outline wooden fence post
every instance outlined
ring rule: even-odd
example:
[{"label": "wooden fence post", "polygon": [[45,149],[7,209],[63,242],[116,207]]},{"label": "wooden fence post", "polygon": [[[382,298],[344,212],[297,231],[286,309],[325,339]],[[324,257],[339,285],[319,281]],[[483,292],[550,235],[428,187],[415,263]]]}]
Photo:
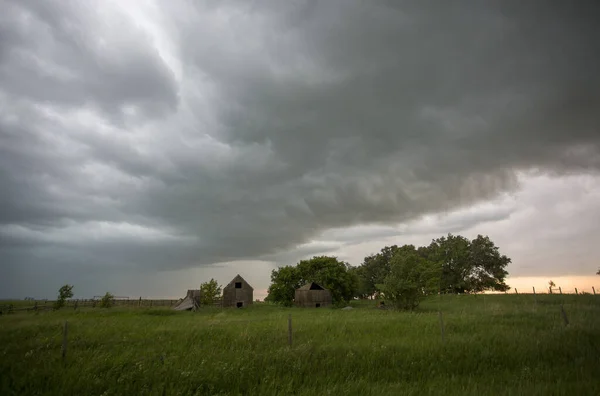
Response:
[{"label": "wooden fence post", "polygon": [[594,287],[592,285],[593,294],[596,295],[596,292]]},{"label": "wooden fence post", "polygon": [[515,292],[518,296],[518,291],[516,287],[515,290]]},{"label": "wooden fence post", "polygon": [[578,290],[579,289],[575,288],[576,295],[578,295]]},{"label": "wooden fence post", "polygon": [[292,318],[291,314],[289,314],[288,319],[288,341],[290,348],[292,345]]},{"label": "wooden fence post", "polygon": [[445,332],[443,319],[443,315],[441,311],[438,311],[439,320],[440,324],[441,336],[442,342],[445,343]]},{"label": "wooden fence post", "polygon": [[569,321],[568,320],[567,315],[562,304],[561,305],[561,313],[566,327],[567,326],[569,325]]},{"label": "wooden fence post", "polygon": [[141,307],[142,302],[142,298],[140,295],[139,300],[138,306]]},{"label": "wooden fence post", "polygon": [[65,321],[63,335],[63,339],[61,351],[62,355],[63,362],[66,358],[67,348],[68,327],[68,323],[69,322]]},{"label": "wooden fence post", "polygon": [[559,287],[559,292],[562,296],[562,290],[560,286]]}]

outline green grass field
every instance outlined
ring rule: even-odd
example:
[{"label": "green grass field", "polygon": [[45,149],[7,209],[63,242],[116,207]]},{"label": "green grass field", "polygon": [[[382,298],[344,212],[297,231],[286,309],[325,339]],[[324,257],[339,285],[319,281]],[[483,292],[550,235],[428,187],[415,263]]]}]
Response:
[{"label": "green grass field", "polygon": [[[449,395],[600,395],[600,296],[538,295],[536,304],[532,295],[479,295],[434,297],[423,303],[415,313],[377,310],[372,302],[353,302],[354,310],[281,308],[259,303],[248,309],[207,309],[197,313],[172,311],[167,308],[102,308],[66,309],[57,312],[23,312],[0,316],[0,395],[32,395],[49,394],[72,395],[313,395]],[[64,320],[68,322],[68,347],[65,362],[60,358]],[[293,346],[288,346],[288,314],[293,318]],[[445,326],[445,343],[441,339],[438,310],[442,310]],[[562,303],[571,323],[565,327],[560,308]]]}]

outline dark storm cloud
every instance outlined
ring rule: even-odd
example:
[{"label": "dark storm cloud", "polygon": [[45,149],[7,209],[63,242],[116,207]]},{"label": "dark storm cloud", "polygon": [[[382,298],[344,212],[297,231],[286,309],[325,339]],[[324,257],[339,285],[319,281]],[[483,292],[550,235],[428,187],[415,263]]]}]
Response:
[{"label": "dark storm cloud", "polygon": [[[518,187],[515,170],[535,168],[558,173],[600,170],[600,64],[596,2],[365,2],[335,1],[279,2],[159,3],[160,13],[141,3],[129,15],[108,4],[101,7],[79,2],[7,1],[0,19],[0,215],[2,263],[14,267],[25,261],[41,265],[47,257],[59,268],[63,252],[69,251],[67,262],[109,263],[157,268],[178,268],[241,259],[272,257],[309,241],[328,229],[375,223],[392,224],[486,200]],[[119,240],[95,233],[96,226],[106,223],[130,235]],[[40,239],[16,226],[45,233],[48,237]],[[478,222],[470,217],[455,224]],[[40,246],[46,246],[44,255],[35,253]]]}]

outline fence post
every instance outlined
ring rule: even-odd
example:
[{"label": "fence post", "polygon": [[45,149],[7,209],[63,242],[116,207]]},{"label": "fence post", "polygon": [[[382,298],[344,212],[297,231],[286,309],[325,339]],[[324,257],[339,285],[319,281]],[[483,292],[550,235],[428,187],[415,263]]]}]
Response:
[{"label": "fence post", "polygon": [[78,307],[78,298],[75,302],[74,306],[74,310],[76,310]]},{"label": "fence post", "polygon": [[61,352],[63,361],[66,359],[67,347],[68,327],[68,323],[69,322],[65,321],[63,335],[63,339]]},{"label": "fence post", "polygon": [[515,292],[518,296],[518,291],[516,287],[515,290]]},{"label": "fence post", "polygon": [[139,301],[138,306],[141,307],[142,299],[141,295],[139,298]]},{"label": "fence post", "polygon": [[288,341],[290,348],[292,345],[292,318],[291,314],[289,314],[288,319]]},{"label": "fence post", "polygon": [[562,304],[561,305],[561,310],[562,316],[566,327],[567,326],[569,325],[569,321],[568,320],[567,315]]},{"label": "fence post", "polygon": [[592,285],[593,294],[596,295],[596,292],[594,287]]},{"label": "fence post", "polygon": [[438,311],[439,320],[440,324],[441,336],[442,342],[445,343],[445,332],[443,319],[443,315],[441,311]]},{"label": "fence post", "polygon": [[560,286],[559,287],[559,292],[562,296],[562,290]]},{"label": "fence post", "polygon": [[578,291],[576,287],[575,289],[576,295],[578,295]]}]

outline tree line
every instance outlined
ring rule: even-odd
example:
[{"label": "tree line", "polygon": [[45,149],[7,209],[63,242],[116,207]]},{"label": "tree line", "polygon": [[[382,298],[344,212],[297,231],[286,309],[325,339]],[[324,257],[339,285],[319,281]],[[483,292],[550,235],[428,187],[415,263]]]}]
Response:
[{"label": "tree line", "polygon": [[354,267],[347,263],[330,256],[316,256],[308,260],[303,260],[294,266],[286,266],[273,270],[271,274],[271,283],[266,300],[286,306],[292,306],[295,290],[308,282],[315,282],[331,291],[334,304],[339,305],[347,303],[351,298],[382,298],[402,309],[415,309],[421,300],[428,295],[440,293],[475,293],[492,290],[497,291],[506,291],[510,287],[504,282],[508,273],[505,268],[512,260],[505,255],[500,254],[499,249],[487,236],[478,235],[475,239],[471,240],[459,235],[448,234],[432,241],[428,246],[416,247],[414,245],[386,246],[377,253],[367,256],[359,266]]}]

